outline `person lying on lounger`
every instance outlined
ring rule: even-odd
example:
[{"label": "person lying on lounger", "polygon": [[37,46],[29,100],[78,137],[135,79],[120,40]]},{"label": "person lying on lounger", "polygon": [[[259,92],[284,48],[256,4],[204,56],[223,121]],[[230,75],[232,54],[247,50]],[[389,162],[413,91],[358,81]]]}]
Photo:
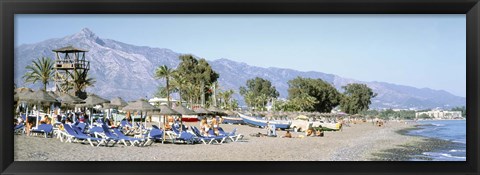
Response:
[{"label": "person lying on lounger", "polygon": [[44,118],[39,122],[42,124],[51,124],[51,119],[47,116],[49,115],[45,115]]},{"label": "person lying on lounger", "polygon": [[281,137],[284,138],[292,138],[292,136],[290,132],[290,131],[287,130],[285,135]]}]

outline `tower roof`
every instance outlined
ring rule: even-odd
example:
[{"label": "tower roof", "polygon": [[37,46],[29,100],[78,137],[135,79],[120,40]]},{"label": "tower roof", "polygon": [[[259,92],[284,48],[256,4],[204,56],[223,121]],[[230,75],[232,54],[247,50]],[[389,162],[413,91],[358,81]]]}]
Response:
[{"label": "tower roof", "polygon": [[88,52],[88,50],[80,49],[81,48],[76,48],[72,46],[68,46],[66,47],[61,48],[57,49],[51,51],[55,52],[68,53],[75,52]]}]

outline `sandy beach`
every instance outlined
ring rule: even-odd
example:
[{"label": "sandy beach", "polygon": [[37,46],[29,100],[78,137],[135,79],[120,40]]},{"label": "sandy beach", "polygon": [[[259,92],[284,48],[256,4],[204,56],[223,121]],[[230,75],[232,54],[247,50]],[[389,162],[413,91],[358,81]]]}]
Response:
[{"label": "sandy beach", "polygon": [[[402,135],[397,131],[414,128],[414,124],[409,124],[402,122],[389,122],[383,127],[379,127],[367,122],[344,127],[342,131],[332,132],[326,132],[324,137],[287,138],[275,137],[253,137],[249,134],[261,132],[266,134],[265,129],[242,125],[232,125],[224,124],[220,126],[229,133],[234,127],[238,129],[237,133],[245,135],[242,141],[211,145],[197,144],[193,145],[181,144],[162,144],[158,142],[146,147],[127,147],[122,144],[117,144],[113,147],[92,147],[88,144],[74,143],[66,143],[54,138],[45,138],[37,136],[14,135],[14,161],[21,161],[145,161],[165,161],[169,160],[178,161],[200,161],[204,160],[211,161],[356,161],[379,160],[390,160],[377,157],[379,154],[386,150],[398,149],[405,145],[415,145],[426,140],[420,137]],[[276,131],[279,136],[284,135],[286,131]],[[293,136],[297,137],[305,134],[293,132]],[[198,125],[198,123],[187,123],[187,125]]]}]

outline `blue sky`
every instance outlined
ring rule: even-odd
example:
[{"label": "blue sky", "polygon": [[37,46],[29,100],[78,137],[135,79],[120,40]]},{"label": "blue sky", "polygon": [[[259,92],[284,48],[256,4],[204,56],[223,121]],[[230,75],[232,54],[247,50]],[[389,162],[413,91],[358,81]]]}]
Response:
[{"label": "blue sky", "polygon": [[380,81],[422,88],[426,87],[439,90],[445,90],[459,96],[466,97],[466,19],[464,14],[452,15],[36,15],[23,15],[15,15],[15,45],[36,43],[52,38],[59,38],[79,32],[83,28],[89,28],[101,38],[107,38],[134,45],[167,48],[180,53],[191,53],[209,60],[226,58],[256,66],[288,68],[304,71],[317,71],[365,81]]}]

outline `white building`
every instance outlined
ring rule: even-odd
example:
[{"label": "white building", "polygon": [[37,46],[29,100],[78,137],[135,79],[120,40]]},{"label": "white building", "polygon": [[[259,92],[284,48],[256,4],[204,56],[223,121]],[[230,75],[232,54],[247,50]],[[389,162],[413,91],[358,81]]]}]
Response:
[{"label": "white building", "polygon": [[417,112],[416,111],[415,116],[417,119],[420,115],[425,114],[435,119],[459,119],[463,118],[462,116],[462,112],[460,111],[447,111],[437,110],[433,110],[431,111],[421,112]]}]

